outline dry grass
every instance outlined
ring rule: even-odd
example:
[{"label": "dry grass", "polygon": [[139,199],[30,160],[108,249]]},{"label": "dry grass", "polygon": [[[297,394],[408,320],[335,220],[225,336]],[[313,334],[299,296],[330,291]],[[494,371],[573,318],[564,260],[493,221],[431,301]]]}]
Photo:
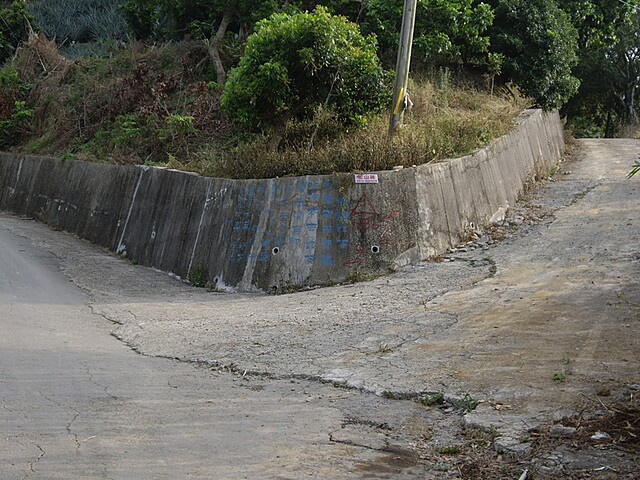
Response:
[{"label": "dry grass", "polygon": [[619,135],[620,138],[627,138],[640,139],[640,124],[634,123],[623,127]]},{"label": "dry grass", "polygon": [[[111,58],[87,58],[72,62],[61,56],[55,44],[42,36],[33,36],[31,40],[19,49],[12,64],[23,80],[31,85],[28,103],[34,110],[31,134],[20,147],[27,152],[60,155],[67,155],[90,161],[120,163],[166,162],[169,155],[182,156],[188,150],[186,141],[200,142],[209,137],[221,121],[217,106],[217,93],[209,90],[205,81],[206,64],[201,61],[207,57],[203,44],[197,43],[146,47],[140,44],[131,44],[115,52]],[[191,117],[199,135],[176,137],[171,130],[170,121],[177,116]]]},{"label": "dry grass", "polygon": [[[529,104],[525,99],[506,91],[494,96],[463,86],[438,88],[425,79],[414,83],[412,98],[414,105],[412,112],[406,115],[405,124],[398,135],[392,139],[387,137],[388,123],[386,116],[374,119],[365,129],[341,131],[337,136],[315,135],[313,145],[308,140],[310,134],[300,140],[294,133],[314,131],[313,123],[290,125],[282,138],[262,136],[227,151],[214,147],[201,150],[192,166],[203,174],[241,178],[262,178],[293,175],[326,174],[335,172],[374,171],[390,169],[396,165],[411,166],[466,155],[510,131],[514,125],[514,119]],[[325,113],[315,125],[319,131],[336,132],[336,128]]]},{"label": "dry grass", "polygon": [[17,50],[13,63],[15,68],[20,72],[21,79],[28,84],[34,84],[43,78],[52,77],[59,77],[65,74],[71,63],[60,54],[56,45],[55,41],[47,39],[44,35],[30,31],[27,42]]}]

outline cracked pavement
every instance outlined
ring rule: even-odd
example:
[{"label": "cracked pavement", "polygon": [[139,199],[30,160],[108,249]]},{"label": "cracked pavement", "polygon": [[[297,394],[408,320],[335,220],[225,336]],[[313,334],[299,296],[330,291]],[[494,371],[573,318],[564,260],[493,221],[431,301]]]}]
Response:
[{"label": "cracked pavement", "polygon": [[[211,478],[364,478],[460,478],[455,471],[435,471],[427,451],[460,438],[463,424],[499,429],[502,449],[517,451],[528,429],[578,409],[584,397],[594,396],[598,387],[616,388],[640,383],[640,208],[640,178],[624,179],[629,167],[640,155],[640,142],[632,140],[586,140],[578,142],[578,160],[563,164],[553,180],[526,197],[491,234],[504,240],[481,248],[462,248],[445,255],[441,260],[410,267],[373,281],[276,296],[255,294],[220,294],[191,287],[160,272],[128,263],[75,238],[14,217],[0,216],[1,247],[0,266],[10,272],[20,268],[3,262],[19,251],[44,265],[35,278],[5,275],[0,288],[3,329],[11,333],[0,341],[0,393],[9,427],[0,434],[0,466],[15,458],[15,479],[33,470],[30,478]],[[414,401],[427,392],[443,392],[451,405],[467,394],[482,403],[463,419],[450,409],[426,410]],[[59,476],[39,473],[55,464],[63,471]],[[52,400],[33,404],[34,393]],[[32,440],[45,451],[32,469],[39,454]],[[59,418],[58,431],[47,426]],[[54,340],[63,342],[54,348],[46,345]]]},{"label": "cracked pavement", "polygon": [[[260,376],[240,376],[223,369],[204,368],[171,359],[149,357],[137,354],[109,333],[113,325],[91,304],[90,289],[79,289],[60,270],[68,259],[64,250],[69,246],[91,258],[112,261],[115,269],[131,267],[84,243],[55,232],[41,230],[42,226],[3,216],[0,220],[0,400],[0,476],[3,480],[48,479],[168,479],[184,478],[215,479],[262,478],[295,479],[308,476],[312,478],[361,478],[361,471],[381,471],[400,479],[426,475],[427,465],[420,462],[412,446],[431,416],[442,414],[426,412],[413,402],[397,402],[300,379],[271,380]],[[52,252],[9,230],[4,222],[15,222],[23,227],[36,228],[31,233],[51,235],[51,241],[57,237],[63,250]],[[355,419],[361,427],[343,429],[349,419]],[[164,286],[174,289],[176,281],[168,280]],[[166,276],[149,272],[165,281]],[[445,418],[445,422],[455,422],[455,418]]]}]

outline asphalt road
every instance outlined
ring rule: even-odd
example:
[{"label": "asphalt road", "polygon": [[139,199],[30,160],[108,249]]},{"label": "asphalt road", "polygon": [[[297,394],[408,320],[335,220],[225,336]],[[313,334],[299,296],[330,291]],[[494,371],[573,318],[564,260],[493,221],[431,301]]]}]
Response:
[{"label": "asphalt road", "polygon": [[[238,376],[168,359],[146,357],[136,353],[109,334],[109,325],[103,317],[91,313],[86,294],[59,271],[59,259],[4,228],[0,217],[0,472],[1,480],[48,479],[154,479],[361,478],[362,471],[392,473],[394,478],[415,477],[421,469],[411,453],[402,449],[404,440],[393,432],[418,411],[414,404],[405,402],[401,414],[390,411],[390,401],[300,380],[269,380]],[[381,431],[367,425],[388,423]],[[349,430],[347,424],[363,427]]]}]

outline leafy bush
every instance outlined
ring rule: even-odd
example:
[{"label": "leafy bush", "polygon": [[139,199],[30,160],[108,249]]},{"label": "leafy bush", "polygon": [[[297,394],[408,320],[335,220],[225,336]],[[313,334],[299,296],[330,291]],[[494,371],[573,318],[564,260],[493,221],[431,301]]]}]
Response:
[{"label": "leafy bush", "polygon": [[121,10],[124,0],[38,0],[27,3],[28,8],[35,19],[37,24],[49,38],[54,38],[59,45],[69,45],[75,43],[81,43],[111,40],[124,41],[127,37],[127,25]]},{"label": "leafy bush", "polygon": [[15,101],[13,111],[9,119],[0,121],[0,146],[5,147],[17,143],[18,137],[29,131],[29,127],[32,115],[33,115],[33,110],[26,107],[26,102],[22,101]]},{"label": "leafy bush", "polygon": [[8,66],[4,66],[0,71],[0,147],[6,147],[18,142],[20,136],[28,131],[31,118],[34,110],[28,109],[24,100],[30,88],[22,82],[16,70]]},{"label": "leafy bush", "polygon": [[325,105],[334,110],[342,122],[349,124],[364,124],[368,115],[381,111],[388,98],[385,88],[386,75],[376,56],[376,45],[373,38],[364,38],[356,25],[349,22],[345,18],[331,15],[322,6],[310,13],[290,14],[275,14],[257,24],[256,31],[247,41],[245,53],[238,67],[232,70],[221,100],[222,109],[235,121],[251,127],[284,126],[288,120],[311,118],[320,106]]},{"label": "leafy bush", "polygon": [[187,146],[187,139],[189,135],[195,133],[196,129],[194,125],[194,116],[184,115],[171,114],[165,118],[166,126],[158,130],[158,140],[172,144],[181,144]]},{"label": "leafy bush", "polygon": [[27,93],[29,89],[27,85],[25,85],[16,69],[8,65],[4,65],[0,70],[0,94],[10,97],[13,102],[22,95]]},{"label": "leafy bush", "polygon": [[25,3],[21,1],[15,1],[0,10],[0,65],[12,56],[16,48],[22,41],[26,40],[28,32],[28,24],[32,19],[25,7]]}]

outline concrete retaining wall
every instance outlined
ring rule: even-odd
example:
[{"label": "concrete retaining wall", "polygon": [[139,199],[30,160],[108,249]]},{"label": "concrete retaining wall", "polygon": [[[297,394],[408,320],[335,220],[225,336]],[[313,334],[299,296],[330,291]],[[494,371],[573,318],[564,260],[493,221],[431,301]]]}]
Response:
[{"label": "concrete retaining wall", "polygon": [[54,227],[69,231],[136,261],[218,289],[263,290],[341,282],[355,272],[382,273],[395,266],[416,262],[441,252],[464,238],[471,222],[482,227],[497,212],[513,203],[537,173],[546,173],[561,156],[564,148],[562,127],[558,114],[529,110],[518,119],[518,128],[492,145],[464,158],[392,172],[378,172],[379,184],[356,184],[351,174],[259,180],[237,180],[206,178],[191,174],[152,167],[103,165],[35,156],[0,154],[0,208],[17,214],[34,217]]}]

